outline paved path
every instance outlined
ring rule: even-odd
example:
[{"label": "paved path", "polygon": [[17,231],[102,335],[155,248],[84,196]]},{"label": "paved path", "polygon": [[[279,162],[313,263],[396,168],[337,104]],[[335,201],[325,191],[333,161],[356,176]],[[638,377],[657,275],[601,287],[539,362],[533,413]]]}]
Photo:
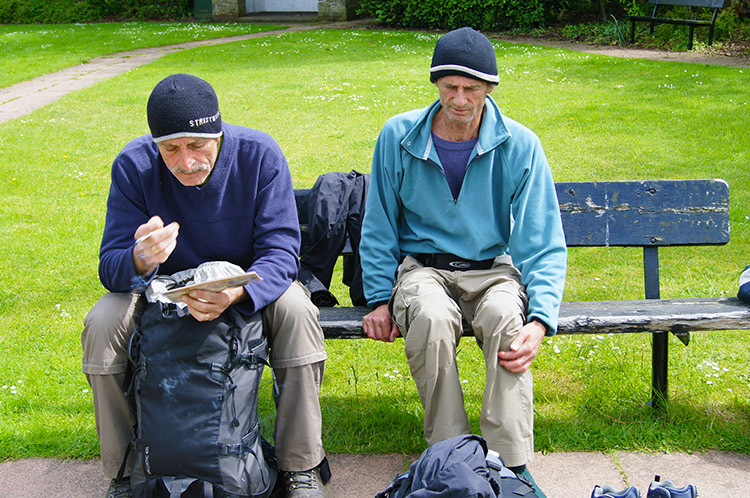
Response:
[{"label": "paved path", "polygon": [[750,57],[731,55],[724,55],[719,53],[703,52],[677,52],[636,47],[600,45],[590,45],[581,43],[531,38],[529,37],[501,37],[497,40],[514,43],[544,46],[560,48],[587,53],[615,57],[655,60],[670,62],[678,62],[746,68],[750,68]]},{"label": "paved path", "polygon": [[[701,498],[747,498],[750,494],[750,456],[719,452],[700,454],[651,454],[618,452],[614,454],[566,453],[539,454],[529,467],[537,482],[550,498],[588,498],[595,484],[608,484],[621,488],[627,484],[639,487],[644,494],[655,473],[680,485],[691,483],[698,487]],[[48,104],[64,95],[152,61],[171,52],[207,45],[218,44],[287,32],[317,29],[319,25],[301,25],[281,30],[132,51],[94,59],[90,62],[0,90],[0,123],[20,117]],[[49,459],[26,459],[0,463],[0,498],[84,498],[104,496],[108,483],[97,461],[61,461]],[[330,498],[371,498],[384,489],[404,467],[404,458],[400,455],[330,455],[334,476],[328,487]],[[622,57],[646,57],[652,59],[750,67],[748,59],[700,54],[678,54],[665,52],[579,45],[524,39],[507,39],[512,42],[540,45],[550,45],[587,52]],[[325,26],[352,27],[351,22]]]},{"label": "paved path", "polygon": [[[750,494],[750,456],[719,452],[700,454],[670,453],[652,454],[621,452],[610,455],[599,453],[565,453],[538,454],[529,467],[537,483],[549,498],[588,498],[596,484],[609,484],[622,489],[628,484],[638,487],[645,498],[647,489],[655,474],[661,475],[662,480],[671,480],[678,485],[694,484],[698,488],[700,498],[747,498]],[[105,494],[108,482],[102,473],[98,461],[68,462],[43,459],[30,459],[0,463],[0,498],[102,498]],[[404,460],[401,455],[330,455],[331,467],[334,475],[327,488],[330,498],[372,498],[386,487],[402,469]]]}]

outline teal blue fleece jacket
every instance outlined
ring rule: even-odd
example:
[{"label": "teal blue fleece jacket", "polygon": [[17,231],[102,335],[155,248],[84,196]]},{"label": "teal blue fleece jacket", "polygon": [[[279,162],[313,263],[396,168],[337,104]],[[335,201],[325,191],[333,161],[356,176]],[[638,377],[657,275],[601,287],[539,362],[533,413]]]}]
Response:
[{"label": "teal blue fleece jacket", "polygon": [[564,287],[567,253],[555,187],[547,160],[538,137],[529,129],[502,115],[492,97],[487,97],[477,144],[472,152],[458,199],[454,200],[431,137],[432,120],[441,106],[438,100],[428,108],[400,114],[388,120],[380,134],[375,148],[360,248],[365,295],[370,306],[390,299],[398,265],[403,256],[421,253],[451,253],[470,260],[485,260],[507,253],[520,271],[529,299],[528,320],[535,318],[548,325],[548,335],[556,333],[558,314]]}]

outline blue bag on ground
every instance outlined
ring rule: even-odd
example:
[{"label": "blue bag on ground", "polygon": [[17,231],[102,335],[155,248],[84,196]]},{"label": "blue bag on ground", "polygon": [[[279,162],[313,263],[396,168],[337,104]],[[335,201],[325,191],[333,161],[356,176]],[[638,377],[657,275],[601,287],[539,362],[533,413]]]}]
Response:
[{"label": "blue bag on ground", "polygon": [[411,464],[409,471],[398,476],[386,490],[378,494],[375,498],[463,498],[534,497],[538,496],[530,484],[505,466],[496,452],[489,455],[485,440],[478,435],[463,435],[447,439],[432,445],[424,451],[418,460]]},{"label": "blue bag on ground", "polygon": [[134,445],[135,461],[131,482],[134,497],[168,496],[252,498],[269,496],[275,484],[276,472],[270,464],[273,448],[261,438],[257,410],[258,388],[268,356],[267,341],[263,333],[260,313],[247,317],[230,307],[215,321],[201,322],[160,301],[148,304],[130,349],[135,368],[131,392],[136,420]]}]

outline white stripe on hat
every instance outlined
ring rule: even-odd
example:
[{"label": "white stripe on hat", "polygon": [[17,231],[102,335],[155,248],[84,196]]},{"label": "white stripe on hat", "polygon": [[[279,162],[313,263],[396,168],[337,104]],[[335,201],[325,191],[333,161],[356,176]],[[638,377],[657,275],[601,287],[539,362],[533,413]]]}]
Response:
[{"label": "white stripe on hat", "polygon": [[223,132],[213,133],[182,132],[179,132],[168,135],[156,138],[152,136],[154,143],[159,143],[168,140],[179,138],[191,137],[192,138],[220,138]]},{"label": "white stripe on hat", "polygon": [[450,64],[440,65],[429,68],[431,73],[441,71],[457,71],[466,73],[485,81],[493,83],[499,83],[499,76],[485,73],[476,70],[465,66]]},{"label": "white stripe on hat", "polygon": [[741,274],[740,278],[739,283],[741,286],[749,282],[750,282],[750,266],[746,266]]}]

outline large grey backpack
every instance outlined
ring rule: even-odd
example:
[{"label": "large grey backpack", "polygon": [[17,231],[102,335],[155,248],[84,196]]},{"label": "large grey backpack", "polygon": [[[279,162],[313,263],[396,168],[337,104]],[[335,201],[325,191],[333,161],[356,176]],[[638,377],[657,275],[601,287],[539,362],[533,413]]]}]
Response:
[{"label": "large grey backpack", "polygon": [[189,315],[179,316],[174,306],[156,302],[148,304],[130,347],[130,356],[135,368],[130,395],[136,423],[133,446],[135,459],[131,480],[134,497],[160,497],[245,498],[268,497],[274,488],[276,473],[271,463],[273,449],[260,436],[257,408],[258,389],[268,352],[259,312],[248,318],[230,307],[215,321],[199,322]]}]

